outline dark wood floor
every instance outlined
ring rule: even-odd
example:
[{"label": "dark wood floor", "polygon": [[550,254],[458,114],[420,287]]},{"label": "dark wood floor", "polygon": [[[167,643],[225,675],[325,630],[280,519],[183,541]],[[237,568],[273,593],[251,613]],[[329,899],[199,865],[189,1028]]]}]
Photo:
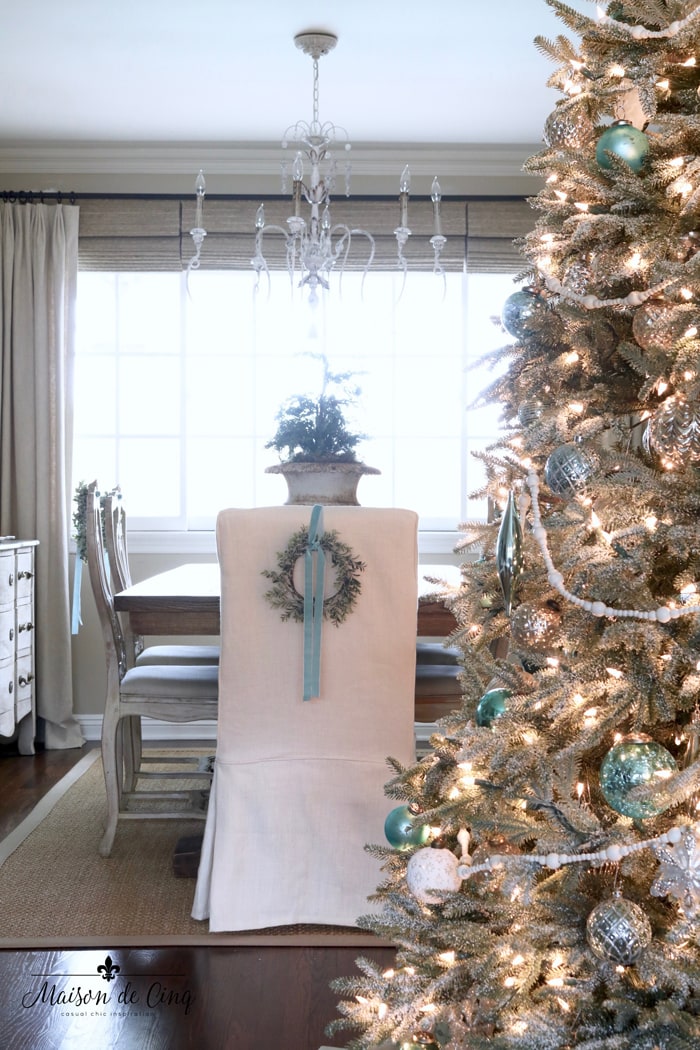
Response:
[{"label": "dark wood floor", "polygon": [[[113,949],[108,945],[95,949],[48,951],[0,950],[0,1046],[19,1050],[189,1050],[317,1050],[321,1046],[342,1046],[350,1039],[325,1035],[326,1025],[337,1016],[337,996],[328,985],[337,976],[356,973],[355,960],[362,953],[389,967],[394,957],[391,949],[265,947],[261,948],[181,947]],[[20,756],[10,747],[0,748],[0,839],[29,813],[38,799],[82,757],[84,750],[38,752],[36,756]],[[116,977],[110,981],[103,977],[108,955],[111,962]],[[2,933],[2,904],[0,900],[0,937]]]}]

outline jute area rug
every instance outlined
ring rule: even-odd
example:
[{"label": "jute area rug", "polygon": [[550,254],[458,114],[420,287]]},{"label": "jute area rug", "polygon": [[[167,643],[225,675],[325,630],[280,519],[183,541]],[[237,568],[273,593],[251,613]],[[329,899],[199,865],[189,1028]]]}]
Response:
[{"label": "jute area rug", "polygon": [[[207,924],[190,918],[196,880],[175,877],[172,860],[178,839],[204,831],[202,820],[120,820],[111,857],[103,858],[97,853],[106,811],[104,785],[99,750],[88,752],[45,797],[19,827],[0,843],[0,948],[47,948],[56,947],[196,945],[379,946],[384,943],[367,932],[352,928],[297,926],[229,933],[209,934]],[[202,757],[211,752],[189,750],[183,753]],[[201,790],[201,782],[192,781],[193,790]],[[156,758],[164,752],[148,751]]]}]

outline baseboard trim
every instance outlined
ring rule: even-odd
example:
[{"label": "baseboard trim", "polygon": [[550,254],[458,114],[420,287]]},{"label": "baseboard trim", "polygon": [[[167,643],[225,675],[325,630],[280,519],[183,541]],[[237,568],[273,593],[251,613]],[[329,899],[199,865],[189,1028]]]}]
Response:
[{"label": "baseboard trim", "polygon": [[[166,740],[179,741],[216,740],[216,723],[207,721],[180,723],[174,723],[162,720],[143,718],[142,723],[142,736],[145,741],[159,741]],[[76,717],[86,741],[101,740],[102,716],[97,714],[78,714]]]},{"label": "baseboard trim", "polygon": [[[216,723],[203,721],[199,722],[175,723],[152,719],[142,719],[142,735],[144,740],[149,741],[171,740],[176,741],[216,740]],[[95,741],[101,739],[102,716],[98,714],[80,714],[76,716],[86,741]],[[435,723],[416,723],[416,748],[420,756],[429,750],[429,738],[437,729]]]}]

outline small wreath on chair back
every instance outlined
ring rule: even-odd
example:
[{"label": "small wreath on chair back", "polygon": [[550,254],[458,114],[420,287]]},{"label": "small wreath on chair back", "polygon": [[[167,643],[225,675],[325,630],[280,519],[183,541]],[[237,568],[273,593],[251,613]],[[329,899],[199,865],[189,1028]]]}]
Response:
[{"label": "small wreath on chair back", "polygon": [[[334,593],[323,601],[323,617],[332,621],[336,626],[342,623],[353,609],[361,589],[360,575],[367,565],[355,557],[351,548],[340,540],[336,531],[332,530],[322,533],[319,543],[335,571],[337,587]],[[277,554],[278,570],[263,570],[261,574],[273,582],[272,588],[263,595],[273,608],[281,610],[282,621],[293,620],[300,623],[304,623],[304,598],[297,590],[294,583],[294,571],[297,561],[306,554],[309,547],[309,529],[305,526],[292,535],[285,549]]]}]

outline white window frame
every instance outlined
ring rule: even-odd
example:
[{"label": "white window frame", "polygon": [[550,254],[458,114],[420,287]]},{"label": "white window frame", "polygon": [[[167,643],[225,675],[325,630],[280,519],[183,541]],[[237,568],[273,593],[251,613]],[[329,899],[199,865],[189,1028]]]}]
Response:
[{"label": "white window frame", "polygon": [[[146,522],[133,515],[130,519],[130,548],[135,553],[198,553],[209,554],[215,551],[213,525],[205,528],[186,528],[185,518],[162,520],[151,518]],[[473,279],[483,275],[457,275],[463,283],[463,323],[465,335],[462,352],[464,365],[460,396],[464,414],[460,446],[460,479],[464,491],[474,487],[469,480],[473,472],[473,463],[470,458],[470,446],[493,441],[496,436],[496,429],[484,434],[470,433],[466,408],[478,391],[474,387],[467,366],[482,354],[486,348],[479,338],[469,338],[470,320],[483,305],[482,296],[471,291]],[[458,529],[459,521],[455,521],[453,527],[433,527],[429,521],[421,529],[419,543],[421,555],[442,557],[452,554],[459,535]],[[184,381],[181,385],[180,424],[180,439],[182,442],[186,391]],[[495,274],[503,281],[504,297],[512,288],[512,277]],[[178,349],[180,368],[184,367],[184,351],[182,345]],[[495,343],[508,339],[500,332],[494,330]],[[184,475],[186,455],[181,456],[181,473]],[[439,295],[430,308],[440,310]],[[464,504],[464,518],[474,519]],[[80,369],[81,359],[80,347],[76,364]],[[409,285],[404,294],[411,295],[409,276]],[[181,476],[181,482],[186,486],[186,478]],[[81,441],[81,435],[76,433],[76,440]],[[180,332],[184,328],[181,317]]]}]

